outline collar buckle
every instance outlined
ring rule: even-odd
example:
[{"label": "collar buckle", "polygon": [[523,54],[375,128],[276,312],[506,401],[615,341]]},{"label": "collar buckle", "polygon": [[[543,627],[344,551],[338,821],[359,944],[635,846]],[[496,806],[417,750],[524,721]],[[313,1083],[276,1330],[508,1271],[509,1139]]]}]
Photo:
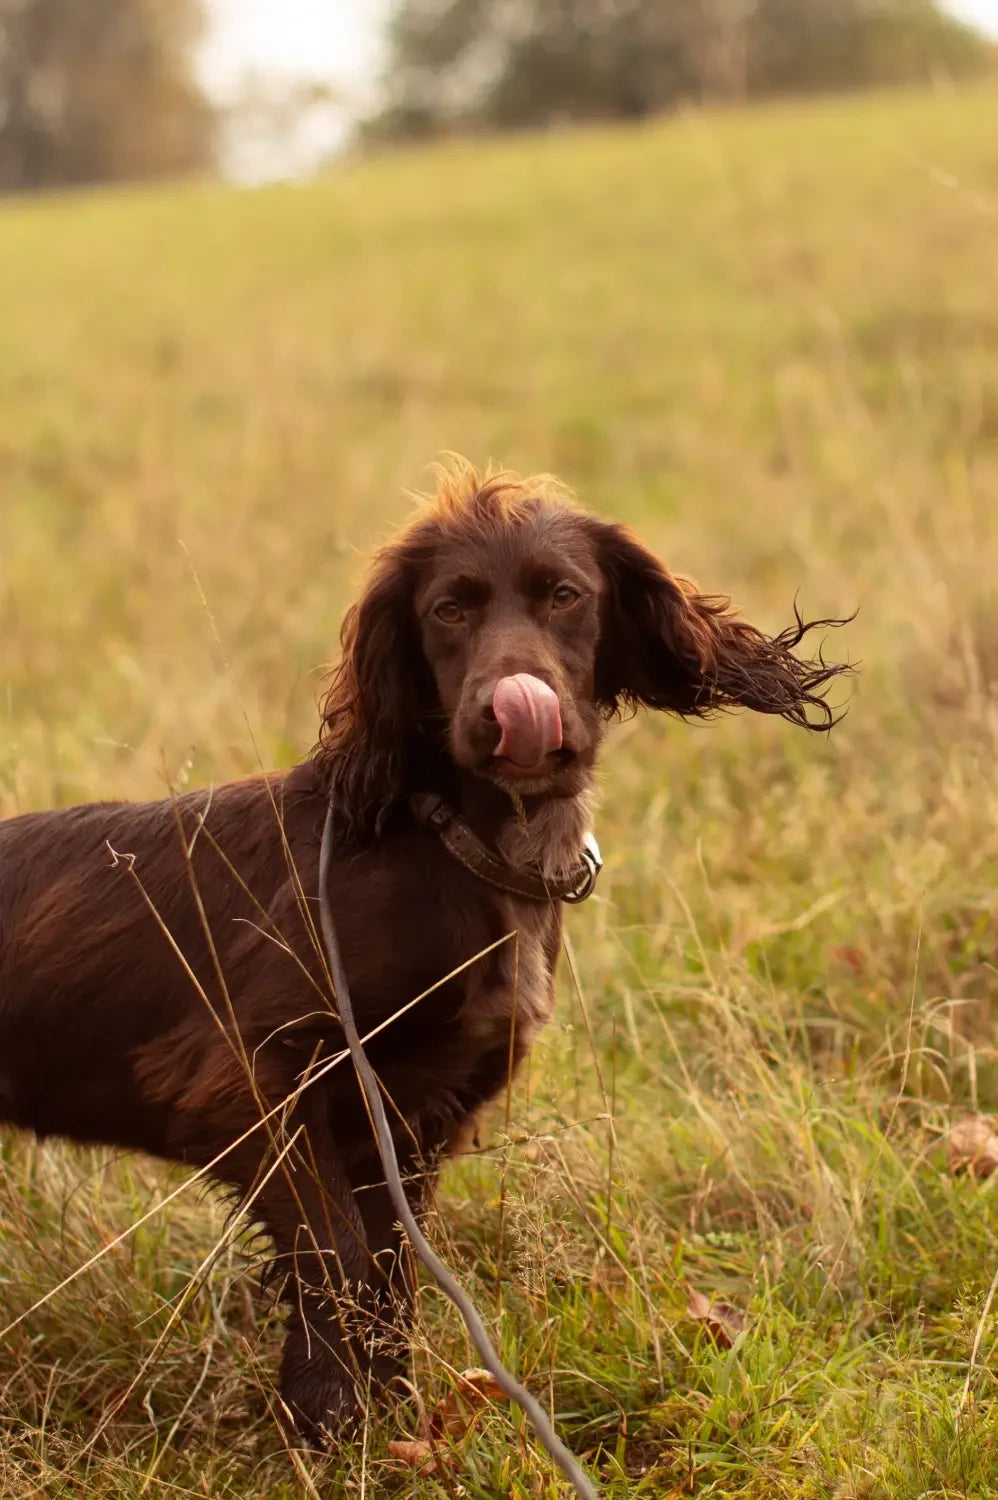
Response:
[{"label": "collar buckle", "polygon": [[592,894],[603,865],[600,849],[594,833],[590,830],[585,837],[582,850],[582,859],[587,868],[587,872],[579,886],[572,891],[564,893],[561,899],[569,904],[578,904],[584,901]]}]

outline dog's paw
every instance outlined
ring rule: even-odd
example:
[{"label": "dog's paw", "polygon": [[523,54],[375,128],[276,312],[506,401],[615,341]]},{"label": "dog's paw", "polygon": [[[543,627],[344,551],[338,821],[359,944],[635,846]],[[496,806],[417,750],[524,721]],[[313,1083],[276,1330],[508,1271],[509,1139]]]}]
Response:
[{"label": "dog's paw", "polygon": [[281,1380],[281,1413],[294,1446],[304,1446],[316,1452],[326,1451],[335,1442],[347,1439],[359,1429],[365,1415],[365,1410],[352,1381],[344,1375],[343,1379],[309,1379]]}]

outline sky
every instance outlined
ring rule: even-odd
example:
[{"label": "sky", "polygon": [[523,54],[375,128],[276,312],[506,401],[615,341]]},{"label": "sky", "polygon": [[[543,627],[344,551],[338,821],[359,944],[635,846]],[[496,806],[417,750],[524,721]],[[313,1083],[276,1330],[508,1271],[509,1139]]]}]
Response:
[{"label": "sky", "polygon": [[948,7],[963,18],[976,24],[993,35],[998,36],[998,0],[957,0]]},{"label": "sky", "polygon": [[[369,101],[381,61],[381,34],[389,0],[209,0],[210,27],[201,55],[201,75],[209,91],[224,102],[234,96],[248,71],[288,78],[318,78],[339,88],[345,102],[339,107],[316,107],[290,140],[245,141],[233,144],[231,166],[234,175],[250,180],[307,173],[344,137],[346,117]],[[949,0],[951,10],[998,37],[998,0]]]},{"label": "sky", "polygon": [[290,74],[328,77],[361,86],[378,68],[381,24],[387,7],[383,0],[209,0],[209,33],[202,53],[201,70],[207,86],[223,94],[234,88],[245,71],[255,69]]},{"label": "sky", "polygon": [[222,105],[233,101],[249,73],[280,80],[315,79],[333,86],[340,98],[339,104],[313,105],[290,131],[248,133],[244,125],[229,132],[222,159],[230,176],[248,183],[307,176],[345,140],[351,120],[370,102],[382,59],[381,39],[388,0],[208,0],[209,26],[200,57],[200,72],[206,88]]}]

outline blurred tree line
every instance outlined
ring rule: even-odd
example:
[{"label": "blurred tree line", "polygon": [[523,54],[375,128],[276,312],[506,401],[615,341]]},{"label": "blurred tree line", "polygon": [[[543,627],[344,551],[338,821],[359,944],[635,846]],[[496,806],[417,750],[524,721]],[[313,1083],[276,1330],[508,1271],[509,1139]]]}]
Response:
[{"label": "blurred tree line", "polygon": [[23,190],[96,181],[181,174],[210,164],[214,154],[214,115],[195,78],[195,52],[202,33],[203,15],[200,0],[0,0],[0,190]]},{"label": "blurred tree line", "polygon": [[362,128],[362,137],[373,141],[456,130],[517,128],[567,121],[643,116],[685,104],[958,77],[988,68],[995,51],[977,32],[946,14],[934,0],[398,0],[389,25],[389,57],[382,110]]},{"label": "blurred tree line", "polygon": [[[685,104],[967,75],[992,65],[995,49],[982,36],[945,13],[936,0],[394,0],[381,111],[361,127],[360,140],[372,142],[457,130],[512,128],[568,121],[647,115]],[[196,56],[204,25],[204,0],[0,0],[0,191],[181,174],[213,166],[226,156],[227,141],[261,135],[280,155],[303,116],[334,97],[321,83],[294,85],[249,79],[243,93],[223,108],[210,105],[197,81]]]}]

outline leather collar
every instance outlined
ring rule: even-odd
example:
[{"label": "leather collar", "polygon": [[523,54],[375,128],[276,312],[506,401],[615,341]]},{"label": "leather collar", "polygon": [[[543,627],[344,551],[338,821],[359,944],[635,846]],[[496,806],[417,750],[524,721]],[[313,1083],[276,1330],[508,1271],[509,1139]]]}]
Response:
[{"label": "leather collar", "polygon": [[447,850],[469,872],[494,887],[525,899],[546,903],[559,900],[574,904],[585,900],[592,893],[602,866],[599,848],[593,833],[587,834],[580,859],[560,879],[545,878],[539,868],[513,866],[487,848],[462,818],[437,793],[421,793],[410,797],[410,807],[418,823],[436,833]]}]

